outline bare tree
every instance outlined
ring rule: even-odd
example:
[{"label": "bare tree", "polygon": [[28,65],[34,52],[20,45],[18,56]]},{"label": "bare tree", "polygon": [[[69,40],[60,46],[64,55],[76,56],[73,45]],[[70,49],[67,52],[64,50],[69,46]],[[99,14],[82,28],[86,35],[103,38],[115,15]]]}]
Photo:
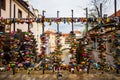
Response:
[{"label": "bare tree", "polygon": [[101,17],[101,15],[100,4],[102,4],[103,8],[102,6],[102,11],[104,11],[107,7],[108,3],[112,0],[91,0],[90,3],[90,9],[91,7],[90,12],[90,16],[95,17]]}]

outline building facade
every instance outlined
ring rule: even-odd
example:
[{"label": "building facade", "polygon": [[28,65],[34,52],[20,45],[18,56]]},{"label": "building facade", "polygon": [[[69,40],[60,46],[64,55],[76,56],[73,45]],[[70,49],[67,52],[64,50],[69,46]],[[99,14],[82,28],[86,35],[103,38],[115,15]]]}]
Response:
[{"label": "building facade", "polygon": [[[1,0],[1,17],[6,18],[20,18],[18,19],[23,18],[28,18],[28,14],[31,18],[35,18],[36,17],[33,12],[32,13],[29,9],[29,4],[26,4],[28,3],[22,0]],[[11,23],[11,27],[10,25],[5,26],[5,31],[6,29],[6,28],[10,27],[11,32],[12,31],[14,30],[15,32],[17,29],[21,29],[23,32],[28,30],[28,24],[26,23],[21,24],[19,23],[13,23],[12,25]],[[30,24],[29,27],[32,27],[32,24]]]},{"label": "building facade", "polygon": [[[18,19],[18,20],[22,18],[37,18],[39,14],[39,11],[38,10],[33,8],[29,3],[29,0],[0,0],[1,4],[0,9],[0,17],[2,17],[6,19],[6,18],[13,19]],[[36,45],[38,54],[40,51],[40,43],[41,43],[40,39],[40,35],[42,32],[42,28],[40,23],[32,22],[29,24],[25,22],[23,23],[12,23],[11,25],[9,24],[0,24],[1,28],[0,26],[0,31],[5,32],[5,33],[14,31],[21,30],[23,32],[25,32],[29,30],[29,29],[33,32],[34,38],[35,38],[37,42],[37,47]]]}]

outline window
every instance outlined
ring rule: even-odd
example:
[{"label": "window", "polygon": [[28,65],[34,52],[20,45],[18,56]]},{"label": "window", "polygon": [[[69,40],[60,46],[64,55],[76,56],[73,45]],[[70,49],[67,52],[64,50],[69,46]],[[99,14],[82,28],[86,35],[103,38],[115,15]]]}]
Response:
[{"label": "window", "polygon": [[1,5],[3,10],[6,10],[6,0],[1,0]]},{"label": "window", "polygon": [[18,18],[22,18],[22,12],[19,8],[18,11]]}]

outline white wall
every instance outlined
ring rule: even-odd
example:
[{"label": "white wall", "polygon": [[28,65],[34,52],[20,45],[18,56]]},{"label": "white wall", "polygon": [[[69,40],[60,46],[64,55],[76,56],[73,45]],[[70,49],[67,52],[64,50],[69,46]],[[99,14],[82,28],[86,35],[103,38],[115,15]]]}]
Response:
[{"label": "white wall", "polygon": [[56,38],[55,39],[55,34],[50,34],[49,42],[50,46],[50,51],[53,52],[56,46],[55,40]]}]

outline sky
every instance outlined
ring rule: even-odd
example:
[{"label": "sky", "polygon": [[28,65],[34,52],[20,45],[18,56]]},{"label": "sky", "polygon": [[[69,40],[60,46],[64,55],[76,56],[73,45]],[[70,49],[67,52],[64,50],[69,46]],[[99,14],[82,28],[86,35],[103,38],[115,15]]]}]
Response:
[{"label": "sky", "polygon": [[[89,2],[91,0],[30,0],[30,4],[33,5],[34,8],[38,9],[40,14],[42,14],[43,9],[44,10],[46,11],[45,13],[45,17],[57,17],[57,11],[59,11],[59,16],[62,17],[71,17],[72,14],[71,11],[73,8],[74,12],[73,16],[76,17],[85,17],[85,10],[83,10],[87,7],[89,8],[91,6]],[[60,23],[59,27],[60,26],[59,30],[60,28],[60,32],[67,33],[68,33],[72,30],[71,25]],[[108,2],[108,9],[103,13],[109,14],[107,15],[112,15],[110,14],[114,13],[114,0],[111,0],[109,4]],[[74,30],[78,30],[82,32],[84,30],[85,26],[82,25],[84,24],[79,23],[75,23],[74,26]],[[56,29],[57,27],[57,26],[54,22],[50,27],[48,23],[46,23],[45,26],[45,30],[48,30],[49,28]],[[120,5],[117,4],[117,9],[120,9]],[[120,0],[117,0],[117,3],[120,3]]]}]

